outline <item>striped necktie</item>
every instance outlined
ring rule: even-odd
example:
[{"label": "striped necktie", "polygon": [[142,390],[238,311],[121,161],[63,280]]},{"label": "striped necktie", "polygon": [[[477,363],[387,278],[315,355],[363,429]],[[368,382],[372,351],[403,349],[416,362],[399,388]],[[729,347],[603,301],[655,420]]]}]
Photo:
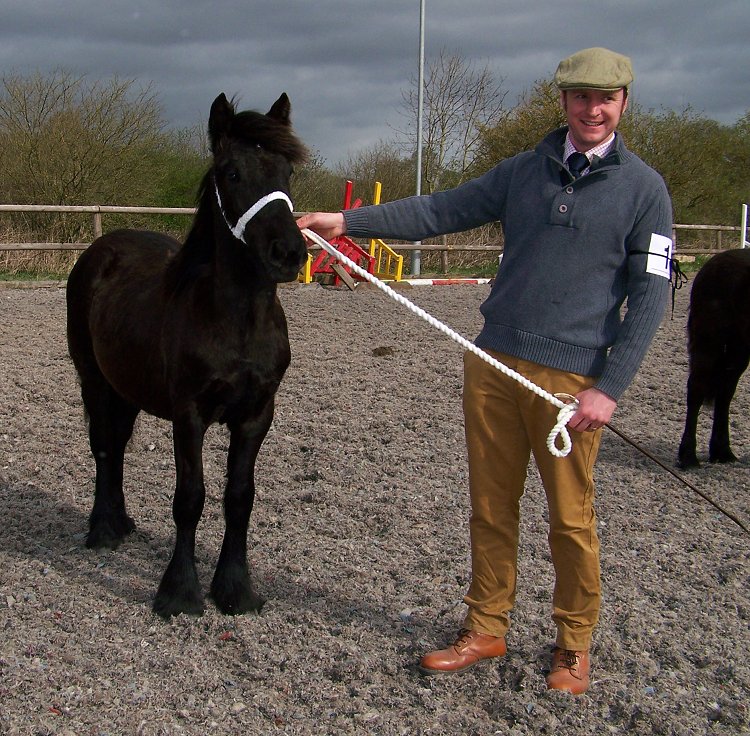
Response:
[{"label": "striped necktie", "polygon": [[579,178],[584,170],[590,165],[589,161],[586,155],[577,151],[568,156],[567,163],[568,169],[575,179]]}]

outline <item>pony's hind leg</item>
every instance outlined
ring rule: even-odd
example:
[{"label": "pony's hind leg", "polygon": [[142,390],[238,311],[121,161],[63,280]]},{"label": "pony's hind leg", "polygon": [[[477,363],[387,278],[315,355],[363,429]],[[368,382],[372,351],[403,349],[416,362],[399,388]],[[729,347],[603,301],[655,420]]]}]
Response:
[{"label": "pony's hind leg", "polygon": [[709,446],[709,460],[713,463],[734,463],[737,459],[731,449],[729,429],[729,415],[730,405],[740,378],[748,365],[748,355],[742,353],[738,355],[730,350],[727,355],[727,366],[717,386],[714,407],[714,415]]},{"label": "pony's hind leg", "polygon": [[89,530],[85,546],[92,548],[116,548],[120,543],[135,527],[133,520],[127,515],[123,487],[123,469],[125,448],[131,436],[135,420],[139,410],[120,397],[105,380],[102,375],[91,378],[82,377],[81,383],[83,400],[89,417],[89,436],[91,449],[96,466],[95,498],[89,521]]},{"label": "pony's hind leg", "polygon": [[698,421],[701,407],[703,403],[705,394],[702,383],[693,371],[688,377],[687,388],[686,411],[685,425],[678,451],[678,465],[682,468],[698,467],[700,463],[697,456],[696,437]]},{"label": "pony's hind leg", "polygon": [[225,534],[211,587],[211,596],[221,612],[227,614],[238,614],[261,610],[264,600],[254,591],[247,561],[247,532],[255,496],[254,471],[257,456],[270,424],[270,419],[267,415],[248,426],[232,429],[228,458],[227,481],[224,500]]},{"label": "pony's hind leg", "polygon": [[699,330],[689,322],[689,348],[690,360],[689,373],[686,388],[686,412],[685,425],[678,452],[678,466],[685,469],[700,466],[697,454],[696,437],[700,411],[704,404],[712,402],[716,394],[717,374],[720,370],[722,352],[722,344],[706,330]]}]

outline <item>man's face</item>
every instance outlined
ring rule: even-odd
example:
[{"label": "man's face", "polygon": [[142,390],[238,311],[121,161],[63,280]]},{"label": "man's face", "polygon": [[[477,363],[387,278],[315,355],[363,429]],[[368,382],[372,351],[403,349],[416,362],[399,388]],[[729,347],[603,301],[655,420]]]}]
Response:
[{"label": "man's face", "polygon": [[561,91],[560,102],[566,113],[569,132],[573,143],[579,151],[585,152],[606,140],[616,128],[627,106],[627,97],[623,89],[612,92],[589,89],[573,89]]}]

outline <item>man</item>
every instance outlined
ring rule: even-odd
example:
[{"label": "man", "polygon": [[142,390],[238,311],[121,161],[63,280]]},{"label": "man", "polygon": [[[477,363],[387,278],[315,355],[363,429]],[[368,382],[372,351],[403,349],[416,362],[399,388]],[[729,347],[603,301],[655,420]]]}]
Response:
[{"label": "man", "polygon": [[[545,490],[549,512],[549,542],[556,578],[553,594],[553,619],[558,630],[547,687],[581,694],[589,688],[589,650],[600,607],[599,543],[596,531],[593,471],[603,425],[610,420],[618,400],[635,375],[661,319],[669,288],[672,216],[671,203],[662,178],[626,148],[616,128],[628,105],[628,88],[633,78],[630,59],[605,48],[583,49],[559,63],[555,78],[568,125],[549,134],[535,149],[504,160],[486,174],[449,191],[336,213],[314,213],[297,221],[328,239],[340,235],[419,240],[500,220],[505,236],[504,256],[491,292],[481,309],[485,322],[475,344],[549,392],[573,395],[579,404],[568,425],[575,431],[569,456],[555,459],[546,448],[546,435],[555,422],[557,409],[468,351],[464,359],[464,413],[470,475],[472,579],[465,601],[469,608],[463,627],[452,646],[424,655],[419,668],[426,674],[453,673],[506,653],[505,639],[515,598],[520,498],[523,492],[529,456],[533,453]],[[619,311],[626,299],[628,309],[623,320]]]}]

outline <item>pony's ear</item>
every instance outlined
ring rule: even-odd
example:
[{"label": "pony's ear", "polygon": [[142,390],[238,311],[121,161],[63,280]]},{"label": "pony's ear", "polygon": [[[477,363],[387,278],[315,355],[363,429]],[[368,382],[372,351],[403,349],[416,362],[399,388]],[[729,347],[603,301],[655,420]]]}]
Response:
[{"label": "pony's ear", "polygon": [[290,116],[291,106],[290,101],[286,93],[282,93],[281,95],[273,105],[266,115],[269,117],[274,118],[288,126],[290,123]]},{"label": "pony's ear", "polygon": [[228,133],[233,116],[234,118],[235,110],[233,104],[228,101],[224,93],[222,93],[213,101],[210,111],[208,128],[209,130],[209,136],[212,146],[216,144],[222,137]]}]

